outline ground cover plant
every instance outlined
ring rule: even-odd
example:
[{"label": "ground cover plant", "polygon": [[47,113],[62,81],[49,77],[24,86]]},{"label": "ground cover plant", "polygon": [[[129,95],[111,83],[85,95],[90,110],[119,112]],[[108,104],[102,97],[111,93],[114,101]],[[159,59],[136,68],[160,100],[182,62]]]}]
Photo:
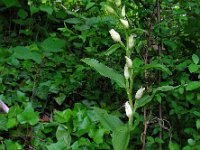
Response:
[{"label": "ground cover plant", "polygon": [[22,1],[18,0],[1,0],[0,5],[0,103],[1,108],[0,119],[0,149],[5,150],[67,150],[93,150],[102,149],[117,150],[150,149],[189,150],[200,149],[200,64],[199,60],[200,54],[200,37],[199,30],[200,2],[193,0],[189,1],[163,0],[136,0],[132,1],[108,0],[80,0],[56,0],[52,1],[46,0],[37,1],[33,0]]}]

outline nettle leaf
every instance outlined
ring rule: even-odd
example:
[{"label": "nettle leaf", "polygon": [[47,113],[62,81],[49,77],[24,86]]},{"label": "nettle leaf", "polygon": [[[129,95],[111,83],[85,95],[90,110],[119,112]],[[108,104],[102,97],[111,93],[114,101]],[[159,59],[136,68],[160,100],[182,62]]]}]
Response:
[{"label": "nettle leaf", "polygon": [[189,91],[195,90],[199,88],[200,88],[200,81],[195,81],[188,83],[188,85],[186,86],[186,90]]},{"label": "nettle leaf", "polygon": [[196,64],[200,63],[199,62],[199,57],[195,54],[193,54],[192,57],[193,62]]},{"label": "nettle leaf", "polygon": [[102,75],[102,76],[107,77],[116,82],[120,87],[125,88],[125,83],[124,76],[123,76],[111,68],[110,68],[103,64],[99,62],[95,59],[86,58],[81,60],[83,61],[83,62],[87,64],[93,68]]},{"label": "nettle leaf", "polygon": [[13,56],[14,58],[28,60],[32,60],[39,64],[41,63],[42,59],[40,54],[36,52],[31,51],[29,48],[22,46],[17,46],[17,47],[10,49],[14,52]]},{"label": "nettle leaf", "polygon": [[116,116],[108,114],[105,110],[98,108],[94,108],[94,110],[96,114],[96,116],[100,122],[104,127],[105,128],[110,131],[116,131],[114,130],[123,125],[123,122]]},{"label": "nettle leaf", "polygon": [[64,40],[58,39],[56,39],[51,37],[49,38],[48,38],[41,43],[41,45],[44,50],[44,51],[49,52],[59,52],[63,50],[61,49],[65,46],[66,42]]},{"label": "nettle leaf", "polygon": [[130,132],[128,126],[122,126],[118,128],[113,132],[112,137],[112,142],[114,149],[115,150],[125,150],[127,149],[130,137]]},{"label": "nettle leaf", "polygon": [[29,123],[27,124],[33,125],[37,124],[39,120],[39,117],[38,112],[34,112],[34,110],[30,103],[28,103],[25,109],[22,113],[18,114],[17,117],[18,121],[22,124]]}]

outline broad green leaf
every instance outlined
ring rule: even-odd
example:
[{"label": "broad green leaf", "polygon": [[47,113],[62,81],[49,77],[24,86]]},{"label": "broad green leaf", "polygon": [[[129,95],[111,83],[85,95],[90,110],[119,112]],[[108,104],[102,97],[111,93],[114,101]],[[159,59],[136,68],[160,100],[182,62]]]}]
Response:
[{"label": "broad green leaf", "polygon": [[16,118],[9,118],[7,124],[7,128],[9,128],[7,129],[12,128],[18,125],[18,122]]},{"label": "broad green leaf", "polygon": [[6,149],[9,150],[23,150],[23,148],[18,142],[14,142],[10,140],[5,140],[4,142],[6,146]]},{"label": "broad green leaf", "polygon": [[7,118],[4,114],[0,114],[0,131],[5,130],[3,131],[7,131]]},{"label": "broad green leaf", "polygon": [[23,9],[20,9],[18,12],[18,16],[23,19],[24,19],[28,16],[27,12]]},{"label": "broad green leaf", "polygon": [[23,46],[17,46],[17,47],[10,49],[14,52],[13,57],[14,57],[18,59],[31,60],[32,60],[38,63],[39,64],[40,64],[42,59],[41,60],[41,55],[39,53],[35,52],[33,52],[29,49]]},{"label": "broad green leaf", "polygon": [[193,54],[192,57],[193,62],[196,64],[200,63],[199,62],[199,57],[195,54]]},{"label": "broad green leaf", "polygon": [[60,105],[65,101],[66,95],[62,93],[59,93],[59,96],[55,98],[55,99],[58,105],[59,104]]},{"label": "broad green leaf", "polygon": [[53,9],[49,6],[47,6],[43,5],[39,7],[40,10],[49,14],[50,16],[53,12]]},{"label": "broad green leaf", "polygon": [[104,135],[107,130],[103,128],[102,128],[95,130],[96,129],[91,129],[88,134],[90,138],[92,138],[93,139],[95,143],[100,144],[104,142]]},{"label": "broad green leaf", "polygon": [[125,150],[127,149],[130,138],[130,132],[127,126],[123,126],[119,127],[113,132],[112,137],[112,142],[114,149],[115,150]]},{"label": "broad green leaf", "polygon": [[164,92],[165,92],[173,90],[181,86],[175,86],[177,87],[171,86],[162,86],[155,89],[155,92],[159,91]]},{"label": "broad green leaf", "polygon": [[64,40],[58,39],[57,39],[50,37],[51,38],[47,38],[47,39],[43,41],[41,45],[44,50],[44,51],[49,52],[59,52],[63,50],[61,49],[65,46],[66,42]]},{"label": "broad green leaf", "polygon": [[69,121],[72,116],[72,111],[69,109],[67,109],[63,111],[55,111],[54,118],[55,116],[55,121],[61,123],[65,123]]},{"label": "broad green leaf", "polygon": [[138,108],[141,107],[142,107],[153,100],[154,95],[149,96],[151,95],[145,95],[140,99],[138,101]]},{"label": "broad green leaf", "polygon": [[148,64],[144,65],[143,70],[150,69],[158,69],[164,72],[165,72],[170,75],[172,74],[170,70],[164,65],[156,63],[151,63],[153,64]]},{"label": "broad green leaf", "polygon": [[180,148],[178,144],[174,142],[169,142],[168,148],[170,149],[168,150],[179,150]]},{"label": "broad green leaf", "polygon": [[200,66],[196,64],[190,64],[188,67],[188,68],[191,74],[192,73],[193,73],[199,70]]},{"label": "broad green leaf", "polygon": [[40,11],[40,9],[39,8],[34,6],[30,6],[30,10],[31,14],[32,15]]},{"label": "broad green leaf", "polygon": [[89,65],[102,75],[102,76],[107,77],[116,82],[120,87],[125,88],[125,82],[124,77],[120,74],[116,72],[116,71],[111,68],[110,68],[99,62],[95,59],[85,58],[86,59],[82,59],[82,61]]},{"label": "broad green leaf", "polygon": [[47,147],[48,150],[66,150],[67,149],[66,144],[64,141],[59,141],[56,143],[54,143],[48,146]]},{"label": "broad green leaf", "polygon": [[195,81],[188,83],[188,85],[186,86],[186,90],[189,91],[195,90],[199,88],[200,88],[200,81]]},{"label": "broad green leaf", "polygon": [[18,4],[18,0],[2,0],[3,3],[8,7],[16,6]]},{"label": "broad green leaf", "polygon": [[18,121],[22,124],[29,123],[27,124],[33,125],[37,124],[39,120],[39,116],[37,112],[34,112],[34,110],[30,103],[28,103],[25,109],[22,113],[18,114],[17,117]]},{"label": "broad green leaf", "polygon": [[101,56],[105,55],[108,56],[113,53],[120,47],[121,47],[120,44],[117,43],[117,44],[112,45],[109,49],[104,52],[101,53]]},{"label": "broad green leaf", "polygon": [[56,137],[58,141],[64,141],[66,144],[67,148],[70,148],[71,140],[71,138],[69,130],[65,127],[61,125],[59,125],[56,132]]},{"label": "broad green leaf", "polygon": [[199,118],[196,122],[196,125],[197,129],[200,129],[200,120]]},{"label": "broad green leaf", "polygon": [[94,110],[96,114],[96,116],[100,122],[104,127],[105,128],[110,131],[113,131],[124,124],[122,122],[117,116],[111,115],[109,115],[105,110],[98,108],[94,108]]}]

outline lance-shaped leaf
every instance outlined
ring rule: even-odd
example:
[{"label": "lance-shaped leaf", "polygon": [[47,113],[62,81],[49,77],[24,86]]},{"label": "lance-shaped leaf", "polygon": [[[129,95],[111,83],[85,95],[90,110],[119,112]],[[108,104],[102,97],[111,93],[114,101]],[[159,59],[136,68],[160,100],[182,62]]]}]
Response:
[{"label": "lance-shaped leaf", "polygon": [[128,126],[124,126],[126,125],[122,126],[118,128],[113,132],[112,137],[112,142],[114,149],[115,150],[125,150],[127,149],[130,137],[130,132],[128,128]]},{"label": "lance-shaped leaf", "polygon": [[108,114],[105,110],[98,108],[94,108],[95,113],[97,118],[104,127],[105,128],[110,131],[116,131],[114,130],[123,125],[123,122],[116,116]]},{"label": "lance-shaped leaf", "polygon": [[116,82],[120,87],[125,88],[125,81],[123,75],[120,74],[116,71],[109,67],[108,67],[105,65],[99,62],[95,59],[86,58],[81,60],[83,61],[83,62],[87,64],[93,68],[102,75],[102,76],[107,77]]},{"label": "lance-shaped leaf", "polygon": [[164,65],[156,63],[151,63],[153,64],[147,64],[142,67],[142,70],[153,69],[158,69],[164,72],[165,72],[170,75],[172,74],[170,70]]}]

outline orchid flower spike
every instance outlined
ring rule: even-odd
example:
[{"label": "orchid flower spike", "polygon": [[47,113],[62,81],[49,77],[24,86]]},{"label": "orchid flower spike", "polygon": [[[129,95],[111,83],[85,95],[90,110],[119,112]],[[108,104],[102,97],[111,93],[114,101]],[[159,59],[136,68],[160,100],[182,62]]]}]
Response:
[{"label": "orchid flower spike", "polygon": [[129,119],[131,117],[133,113],[130,105],[128,101],[125,103],[125,109],[126,115]]}]

